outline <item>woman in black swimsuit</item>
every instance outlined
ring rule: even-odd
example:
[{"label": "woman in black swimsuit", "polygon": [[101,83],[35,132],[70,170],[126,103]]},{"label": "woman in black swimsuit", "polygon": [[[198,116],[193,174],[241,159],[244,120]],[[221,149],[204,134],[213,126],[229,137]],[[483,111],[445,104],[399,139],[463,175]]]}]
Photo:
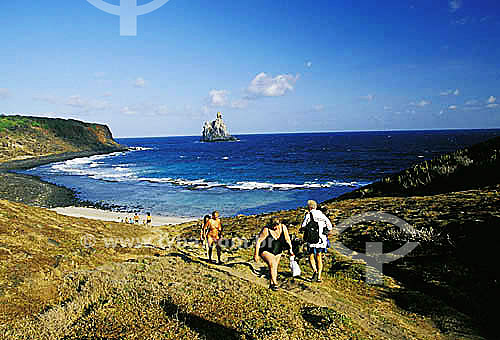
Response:
[{"label": "woman in black swimsuit", "polygon": [[278,290],[278,285],[277,280],[279,263],[281,258],[281,253],[288,248],[291,256],[293,256],[292,246],[289,234],[286,226],[282,224],[279,218],[272,218],[269,227],[264,227],[258,237],[256,243],[254,259],[258,264],[260,256],[265,261],[269,268],[270,276],[270,288],[273,290]]}]

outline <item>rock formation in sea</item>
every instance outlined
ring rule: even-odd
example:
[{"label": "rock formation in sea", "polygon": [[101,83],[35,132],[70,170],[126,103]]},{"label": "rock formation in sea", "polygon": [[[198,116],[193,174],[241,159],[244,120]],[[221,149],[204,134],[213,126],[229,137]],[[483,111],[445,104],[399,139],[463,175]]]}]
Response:
[{"label": "rock formation in sea", "polygon": [[235,137],[230,135],[228,129],[225,124],[222,118],[222,114],[218,111],[216,120],[209,122],[210,121],[205,122],[203,129],[201,141],[206,142],[213,142],[234,141],[238,141]]}]

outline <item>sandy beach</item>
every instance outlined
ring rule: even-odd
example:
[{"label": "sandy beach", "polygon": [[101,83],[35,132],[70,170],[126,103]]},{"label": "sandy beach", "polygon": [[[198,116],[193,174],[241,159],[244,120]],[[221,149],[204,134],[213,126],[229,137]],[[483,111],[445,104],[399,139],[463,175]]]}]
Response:
[{"label": "sandy beach", "polygon": [[[135,215],[132,213],[116,212],[83,207],[60,207],[51,209],[62,215],[74,217],[80,217],[104,221],[121,222],[126,218],[131,219]],[[196,220],[197,218],[164,216],[152,216],[152,226],[159,226],[173,224],[179,224]],[[139,215],[141,224],[145,223],[146,215]]]}]

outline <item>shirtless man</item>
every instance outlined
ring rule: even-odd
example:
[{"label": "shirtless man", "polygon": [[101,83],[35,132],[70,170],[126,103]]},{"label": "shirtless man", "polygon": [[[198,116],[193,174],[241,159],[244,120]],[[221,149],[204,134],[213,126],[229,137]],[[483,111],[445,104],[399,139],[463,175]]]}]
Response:
[{"label": "shirtless man", "polygon": [[222,263],[221,258],[221,250],[220,241],[222,237],[222,227],[218,212],[214,211],[211,218],[207,221],[203,229],[206,236],[207,243],[209,248],[208,253],[209,261],[213,263],[212,258],[213,246],[215,243],[217,251],[218,263],[220,264]]}]

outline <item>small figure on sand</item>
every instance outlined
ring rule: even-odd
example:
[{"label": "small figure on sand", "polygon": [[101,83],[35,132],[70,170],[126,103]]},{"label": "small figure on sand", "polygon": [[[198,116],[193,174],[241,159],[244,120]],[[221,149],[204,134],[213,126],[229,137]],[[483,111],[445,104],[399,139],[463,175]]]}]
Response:
[{"label": "small figure on sand", "polygon": [[147,226],[151,226],[152,222],[152,217],[150,213],[151,212],[147,212],[146,220],[146,224]]},{"label": "small figure on sand", "polygon": [[205,223],[202,231],[202,235],[204,235],[208,246],[208,255],[209,261],[213,263],[212,256],[214,243],[216,245],[218,261],[218,264],[222,264],[221,257],[221,251],[222,253],[220,242],[222,238],[222,227],[218,211],[214,211],[209,219]]},{"label": "small figure on sand", "polygon": [[328,218],[322,211],[318,210],[317,203],[313,200],[309,200],[307,203],[308,212],[305,216],[300,231],[304,231],[304,240],[307,244],[307,246],[311,268],[313,269],[313,273],[311,281],[322,282],[322,275],[323,265],[322,254],[327,253],[328,241],[328,236],[333,229],[331,221]]},{"label": "small figure on sand", "polygon": [[258,237],[256,242],[255,249],[254,259],[258,264],[260,256],[265,261],[268,266],[270,274],[270,284],[269,288],[275,291],[279,289],[279,286],[277,280],[278,272],[278,268],[282,252],[288,249],[291,256],[294,256],[291,242],[287,227],[281,223],[280,219],[274,216],[270,221],[269,225],[263,228]]},{"label": "small figure on sand", "polygon": [[133,223],[135,224],[139,224],[139,219],[140,219],[138,214],[136,212],[133,218]]}]

